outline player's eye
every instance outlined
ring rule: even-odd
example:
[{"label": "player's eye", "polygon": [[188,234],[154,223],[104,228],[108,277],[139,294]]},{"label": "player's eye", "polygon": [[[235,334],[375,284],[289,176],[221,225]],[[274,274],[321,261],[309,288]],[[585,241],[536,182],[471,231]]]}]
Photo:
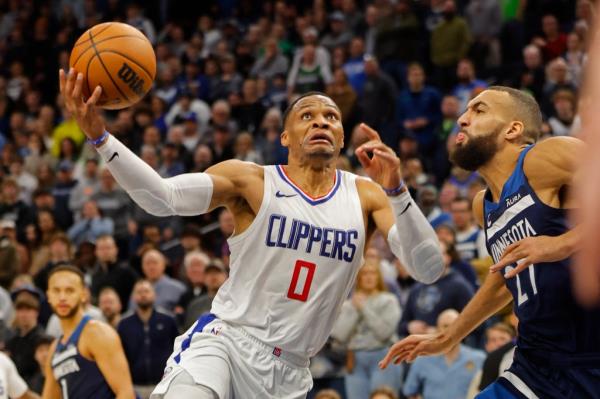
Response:
[{"label": "player's eye", "polygon": [[478,114],[480,114],[484,112],[482,109],[477,108],[476,110],[475,108],[475,113]]},{"label": "player's eye", "polygon": [[301,115],[301,119],[304,120],[309,120],[311,118],[311,114],[307,112]]},{"label": "player's eye", "polygon": [[332,113],[330,113],[327,115],[327,119],[332,120],[336,120],[338,119],[336,114]]}]

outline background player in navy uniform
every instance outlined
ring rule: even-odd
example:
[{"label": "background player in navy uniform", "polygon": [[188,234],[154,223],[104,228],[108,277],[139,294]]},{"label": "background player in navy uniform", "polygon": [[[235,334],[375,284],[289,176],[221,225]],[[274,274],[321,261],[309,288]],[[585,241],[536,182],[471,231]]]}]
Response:
[{"label": "background player in navy uniform", "polygon": [[519,320],[519,333],[513,365],[500,376],[499,380],[480,393],[479,398],[503,397],[520,397],[567,398],[600,397],[600,310],[584,310],[576,302],[572,291],[568,258],[575,252],[580,236],[580,228],[567,229],[566,210],[574,206],[573,198],[566,195],[568,187],[572,184],[577,155],[582,143],[577,139],[565,137],[551,138],[532,145],[538,139],[541,123],[539,107],[532,98],[517,90],[501,87],[491,87],[471,101],[467,110],[459,119],[460,131],[457,136],[457,147],[452,156],[453,162],[466,169],[476,170],[486,179],[489,190],[480,192],[474,199],[473,211],[478,221],[485,229],[488,249],[496,261],[488,278],[451,328],[440,334],[411,336],[394,345],[382,362],[383,368],[391,361],[413,360],[418,356],[445,352],[485,320],[513,299],[515,312]]},{"label": "background player in navy uniform", "polygon": [[59,266],[52,271],[48,280],[48,301],[59,318],[64,335],[53,343],[50,349],[46,369],[46,378],[43,393],[43,399],[69,398],[74,399],[84,398],[89,399],[120,398],[135,398],[129,369],[118,334],[107,324],[93,320],[83,314],[84,285],[83,274],[74,266]]}]

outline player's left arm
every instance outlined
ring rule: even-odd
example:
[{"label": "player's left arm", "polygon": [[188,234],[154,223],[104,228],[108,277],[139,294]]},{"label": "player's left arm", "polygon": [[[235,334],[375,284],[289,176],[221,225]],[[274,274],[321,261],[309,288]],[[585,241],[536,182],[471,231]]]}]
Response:
[{"label": "player's left arm", "polygon": [[114,393],[117,399],[134,399],[135,395],[129,368],[122,346],[120,339],[116,331],[106,324],[92,321],[86,329],[86,350],[93,358],[105,379],[108,384]]},{"label": "player's left arm", "polygon": [[[400,161],[392,149],[381,142],[378,133],[363,123],[361,127],[371,140],[356,149],[356,154],[364,169],[373,182],[365,179],[358,180],[357,185],[362,204],[366,208],[368,217],[373,219],[377,228],[386,237],[391,250],[402,263],[413,278],[421,282],[429,284],[437,280],[442,274],[444,265],[436,234],[430,224],[412,199],[406,187],[401,188],[402,184],[400,168]],[[390,196],[386,195],[383,188],[391,192]]]},{"label": "player's left arm", "polygon": [[[524,171],[533,189],[548,205],[564,208],[576,208],[575,198],[569,194],[569,190],[577,178],[578,163],[577,156],[582,152],[583,142],[577,138],[569,137],[554,137],[539,142],[527,157],[524,166]],[[513,277],[521,271],[533,264],[545,262],[556,262],[567,258],[576,252],[582,239],[582,226],[575,226],[559,236],[542,236],[528,237],[510,245],[506,248],[501,259],[489,269],[492,273],[501,270],[517,261],[517,266],[506,274],[507,278]]]}]

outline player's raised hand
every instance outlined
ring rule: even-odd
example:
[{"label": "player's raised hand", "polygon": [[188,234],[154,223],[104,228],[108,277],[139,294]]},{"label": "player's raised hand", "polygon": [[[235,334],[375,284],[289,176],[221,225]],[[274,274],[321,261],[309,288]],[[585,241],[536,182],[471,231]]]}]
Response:
[{"label": "player's raised hand", "polygon": [[366,134],[369,140],[355,150],[355,154],[369,177],[382,186],[387,189],[392,189],[399,186],[401,179],[400,160],[391,148],[385,145],[381,140],[378,133],[366,124],[362,123],[360,127]]},{"label": "player's raised hand", "polygon": [[505,267],[517,263],[516,267],[505,274],[505,278],[511,278],[515,276],[520,272],[533,264],[547,262],[556,262],[565,259],[571,254],[566,241],[560,237],[542,236],[535,237],[528,237],[510,245],[505,249],[501,259],[495,264],[490,267],[490,272],[492,273],[503,270]]},{"label": "player's raised hand", "polygon": [[100,86],[96,87],[89,99],[85,102],[82,94],[83,74],[76,72],[72,67],[68,74],[60,68],[59,77],[60,91],[64,99],[66,108],[75,119],[82,130],[91,139],[95,139],[101,136],[105,129],[103,120],[98,113],[95,105],[102,94],[102,90]]},{"label": "player's raised hand", "polygon": [[379,362],[379,367],[384,369],[392,362],[398,364],[403,361],[410,362],[414,361],[419,356],[435,355],[445,353],[451,349],[454,344],[442,333],[433,334],[411,335],[396,343],[391,347],[385,357]]}]

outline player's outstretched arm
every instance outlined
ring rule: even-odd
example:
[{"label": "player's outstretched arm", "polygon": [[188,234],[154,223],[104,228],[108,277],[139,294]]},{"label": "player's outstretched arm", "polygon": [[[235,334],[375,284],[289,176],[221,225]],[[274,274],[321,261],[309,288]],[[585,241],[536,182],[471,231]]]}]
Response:
[{"label": "player's outstretched arm", "polygon": [[506,287],[502,276],[497,273],[488,276],[473,298],[465,307],[455,322],[445,331],[437,334],[411,335],[393,345],[380,363],[380,368],[385,368],[392,362],[397,364],[403,361],[412,362],[419,356],[425,356],[445,353],[458,343],[482,323],[509,303],[512,298],[510,293]]},{"label": "player's outstretched arm", "polygon": [[400,169],[400,161],[391,148],[383,144],[377,132],[363,123],[361,127],[371,140],[356,149],[356,154],[363,167],[370,178],[380,186],[365,180],[359,181],[358,186],[361,199],[366,206],[378,229],[387,237],[390,248],[394,254],[402,263],[413,278],[424,283],[431,283],[437,280],[442,274],[444,265],[436,234],[430,224],[412,199],[407,189],[402,184]]},{"label": "player's outstretched arm", "polygon": [[85,345],[101,372],[117,399],[135,399],[135,394],[129,368],[122,346],[119,336],[114,329],[103,323],[95,322],[91,322],[89,326],[86,330]]},{"label": "player's outstretched arm", "polygon": [[58,399],[62,397],[60,387],[54,376],[51,365],[52,358],[56,348],[57,339],[51,345],[49,349],[46,363],[44,369],[44,374],[45,378],[44,385],[42,393],[42,399]]},{"label": "player's outstretched arm", "polygon": [[99,152],[114,177],[138,205],[151,214],[158,216],[168,216],[175,215],[190,216],[205,213],[210,210],[223,205],[240,193],[240,185],[229,176],[243,177],[244,169],[253,174],[258,167],[253,168],[240,161],[228,161],[220,167],[211,168],[210,173],[200,173],[186,174],[164,179],[117,139],[106,132],[104,123],[95,106],[103,91],[98,86],[86,102],[82,97],[83,75],[72,70],[67,74],[61,69],[59,73],[60,90],[64,98],[66,107],[91,141],[99,141],[96,145]]}]

